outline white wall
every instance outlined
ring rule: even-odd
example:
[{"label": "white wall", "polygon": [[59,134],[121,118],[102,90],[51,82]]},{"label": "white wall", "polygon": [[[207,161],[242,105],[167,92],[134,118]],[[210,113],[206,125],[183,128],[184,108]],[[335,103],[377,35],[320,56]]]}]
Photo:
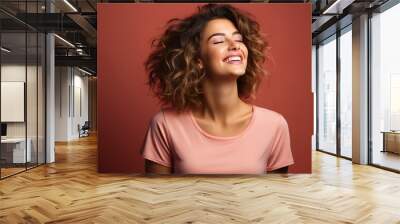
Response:
[{"label": "white wall", "polygon": [[72,122],[72,133],[71,131],[72,136],[77,137],[79,135],[77,127],[78,127],[78,124],[83,125],[85,121],[88,121],[88,77],[86,76],[80,76],[84,73],[79,72],[77,75],[76,71],[78,70],[74,70],[75,73],[74,78],[74,84],[73,82],[74,88],[74,106],[73,111],[76,113],[72,113],[73,117]]},{"label": "white wall", "polygon": [[69,108],[69,88],[70,81],[69,68],[67,67],[56,67],[55,70],[55,141],[67,141],[69,137],[68,136],[69,124],[68,126]]},{"label": "white wall", "polygon": [[67,141],[79,138],[78,128],[78,124],[83,125],[88,119],[88,77],[75,68],[69,67],[56,67],[55,100],[55,140],[58,141]]}]

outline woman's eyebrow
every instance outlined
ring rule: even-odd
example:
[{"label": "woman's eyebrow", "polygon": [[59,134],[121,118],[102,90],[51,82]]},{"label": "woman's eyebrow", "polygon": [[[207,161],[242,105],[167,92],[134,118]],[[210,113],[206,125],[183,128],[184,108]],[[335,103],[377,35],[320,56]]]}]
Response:
[{"label": "woman's eyebrow", "polygon": [[[225,36],[225,33],[215,33],[211,35],[210,35],[207,40],[208,42],[212,37],[217,36]],[[231,34],[233,35],[240,34],[240,32],[239,31],[235,31]]]}]

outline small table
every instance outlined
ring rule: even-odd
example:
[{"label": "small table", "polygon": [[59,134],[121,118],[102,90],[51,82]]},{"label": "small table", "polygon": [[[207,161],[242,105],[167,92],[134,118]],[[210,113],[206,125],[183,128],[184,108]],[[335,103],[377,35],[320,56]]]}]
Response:
[{"label": "small table", "polygon": [[[7,138],[5,139],[1,139],[1,154],[2,158],[0,159],[5,159],[6,163],[20,163],[31,162],[31,140],[29,137],[25,142],[25,138]],[[26,142],[28,143],[25,152],[25,146]]]},{"label": "small table", "polygon": [[382,152],[390,152],[398,154],[400,154],[400,131],[384,131],[380,133],[383,133],[383,148]]}]

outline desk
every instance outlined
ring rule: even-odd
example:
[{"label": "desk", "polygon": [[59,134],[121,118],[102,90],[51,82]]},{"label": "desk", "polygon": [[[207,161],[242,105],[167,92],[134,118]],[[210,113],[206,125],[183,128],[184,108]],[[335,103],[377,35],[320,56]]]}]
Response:
[{"label": "desk", "polygon": [[383,134],[383,151],[381,152],[391,152],[395,153],[400,154],[400,132],[398,131],[385,131],[387,132],[382,132]]},{"label": "desk", "polygon": [[20,163],[31,162],[31,146],[32,142],[30,138],[27,139],[27,149],[25,152],[25,138],[7,138],[5,139],[1,139],[1,155],[2,159],[5,159],[6,163]]}]

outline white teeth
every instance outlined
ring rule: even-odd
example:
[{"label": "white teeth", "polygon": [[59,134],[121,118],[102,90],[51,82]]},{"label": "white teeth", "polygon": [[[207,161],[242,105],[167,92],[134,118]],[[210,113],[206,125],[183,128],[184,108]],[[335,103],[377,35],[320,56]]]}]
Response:
[{"label": "white teeth", "polygon": [[227,62],[236,61],[241,61],[241,57],[239,56],[232,56],[224,60]]}]

